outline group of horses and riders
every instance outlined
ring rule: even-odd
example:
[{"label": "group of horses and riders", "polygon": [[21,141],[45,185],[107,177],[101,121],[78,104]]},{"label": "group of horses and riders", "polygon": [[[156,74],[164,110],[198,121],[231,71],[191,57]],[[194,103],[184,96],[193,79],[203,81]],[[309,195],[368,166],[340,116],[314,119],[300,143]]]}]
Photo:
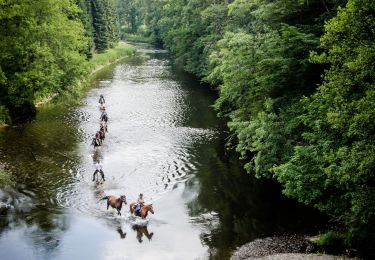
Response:
[{"label": "group of horses and riders", "polygon": [[[108,116],[105,110],[105,100],[102,94],[101,94],[99,99],[100,109],[102,113],[100,119],[100,130],[96,134],[93,140],[92,144],[94,147],[101,146],[104,139],[105,139],[105,135],[108,131],[107,124],[108,120]],[[145,204],[142,192],[138,198],[136,202],[132,202],[130,205],[130,212],[136,216],[140,217],[143,219],[145,219],[150,211],[154,215],[153,204]],[[121,216],[122,203],[127,204],[126,197],[125,195],[122,195],[118,198],[114,196],[110,195],[102,198],[101,200],[107,200],[107,210],[109,209],[109,205],[117,210],[117,214]],[[95,165],[96,169],[93,175],[93,181],[97,180],[99,183],[99,173],[103,182],[105,179],[101,161],[98,160]]]},{"label": "group of horses and riders", "polygon": [[92,141],[92,145],[95,147],[101,146],[105,138],[106,133],[108,133],[108,126],[107,128],[108,117],[107,113],[105,109],[105,100],[103,96],[104,95],[100,95],[99,104],[100,102],[100,109],[102,113],[100,117],[100,126],[99,131],[96,132],[95,136]]}]

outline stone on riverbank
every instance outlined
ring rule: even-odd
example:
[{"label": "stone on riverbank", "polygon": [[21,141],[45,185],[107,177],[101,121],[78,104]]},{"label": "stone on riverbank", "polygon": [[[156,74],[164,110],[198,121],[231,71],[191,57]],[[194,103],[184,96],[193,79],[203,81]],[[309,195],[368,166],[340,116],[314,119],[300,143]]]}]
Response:
[{"label": "stone on riverbank", "polygon": [[288,236],[270,237],[262,239],[258,239],[248,243],[238,248],[234,253],[231,258],[231,260],[249,260],[253,259],[276,260],[289,260],[300,259],[323,260],[335,259],[333,260],[344,259],[348,259],[348,258],[329,255],[319,254],[311,254],[314,252],[315,246],[312,242],[308,240],[301,236],[293,235]]}]

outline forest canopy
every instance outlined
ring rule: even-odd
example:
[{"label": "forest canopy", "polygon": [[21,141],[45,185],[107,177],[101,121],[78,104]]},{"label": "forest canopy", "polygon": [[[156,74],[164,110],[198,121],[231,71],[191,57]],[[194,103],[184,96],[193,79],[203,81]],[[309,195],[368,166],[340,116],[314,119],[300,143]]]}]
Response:
[{"label": "forest canopy", "polygon": [[150,37],[155,44],[161,45],[170,50],[176,61],[188,71],[219,88],[219,97],[214,105],[220,115],[227,118],[231,133],[230,144],[239,154],[247,171],[259,177],[273,178],[281,183],[286,195],[326,212],[338,224],[344,226],[343,232],[346,244],[368,250],[374,248],[375,234],[375,137],[375,99],[374,91],[375,65],[374,44],[375,22],[375,2],[370,0],[165,0],[129,0],[137,11],[127,15],[131,31],[142,33]]},{"label": "forest canopy", "polygon": [[24,0],[0,0],[0,53],[0,122],[23,121],[35,114],[35,101],[41,97],[66,91],[75,86],[88,73],[87,59],[91,58],[93,52],[101,52],[115,45],[118,41],[118,21],[114,0],[79,0],[75,1],[67,0],[42,0],[38,1]]}]

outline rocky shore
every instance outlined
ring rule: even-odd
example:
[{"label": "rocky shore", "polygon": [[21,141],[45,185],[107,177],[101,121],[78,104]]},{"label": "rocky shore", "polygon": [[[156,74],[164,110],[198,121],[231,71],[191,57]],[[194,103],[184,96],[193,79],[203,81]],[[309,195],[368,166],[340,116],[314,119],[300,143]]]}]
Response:
[{"label": "rocky shore", "polygon": [[262,239],[258,239],[248,243],[238,248],[231,257],[231,260],[250,260],[254,259],[275,260],[290,260],[304,259],[315,260],[324,260],[355,259],[342,256],[336,256],[317,253],[317,246],[313,242],[302,236],[291,235],[287,236],[271,237]]}]

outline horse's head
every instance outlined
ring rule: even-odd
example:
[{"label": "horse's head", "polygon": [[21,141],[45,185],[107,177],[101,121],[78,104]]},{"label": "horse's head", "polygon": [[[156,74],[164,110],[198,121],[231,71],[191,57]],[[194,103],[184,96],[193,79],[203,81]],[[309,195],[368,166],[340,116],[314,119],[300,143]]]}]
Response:
[{"label": "horse's head", "polygon": [[153,215],[154,213],[153,206],[151,203],[149,206],[149,210]]},{"label": "horse's head", "polygon": [[126,196],[125,195],[121,195],[120,198],[122,202],[126,205],[127,205]]}]

